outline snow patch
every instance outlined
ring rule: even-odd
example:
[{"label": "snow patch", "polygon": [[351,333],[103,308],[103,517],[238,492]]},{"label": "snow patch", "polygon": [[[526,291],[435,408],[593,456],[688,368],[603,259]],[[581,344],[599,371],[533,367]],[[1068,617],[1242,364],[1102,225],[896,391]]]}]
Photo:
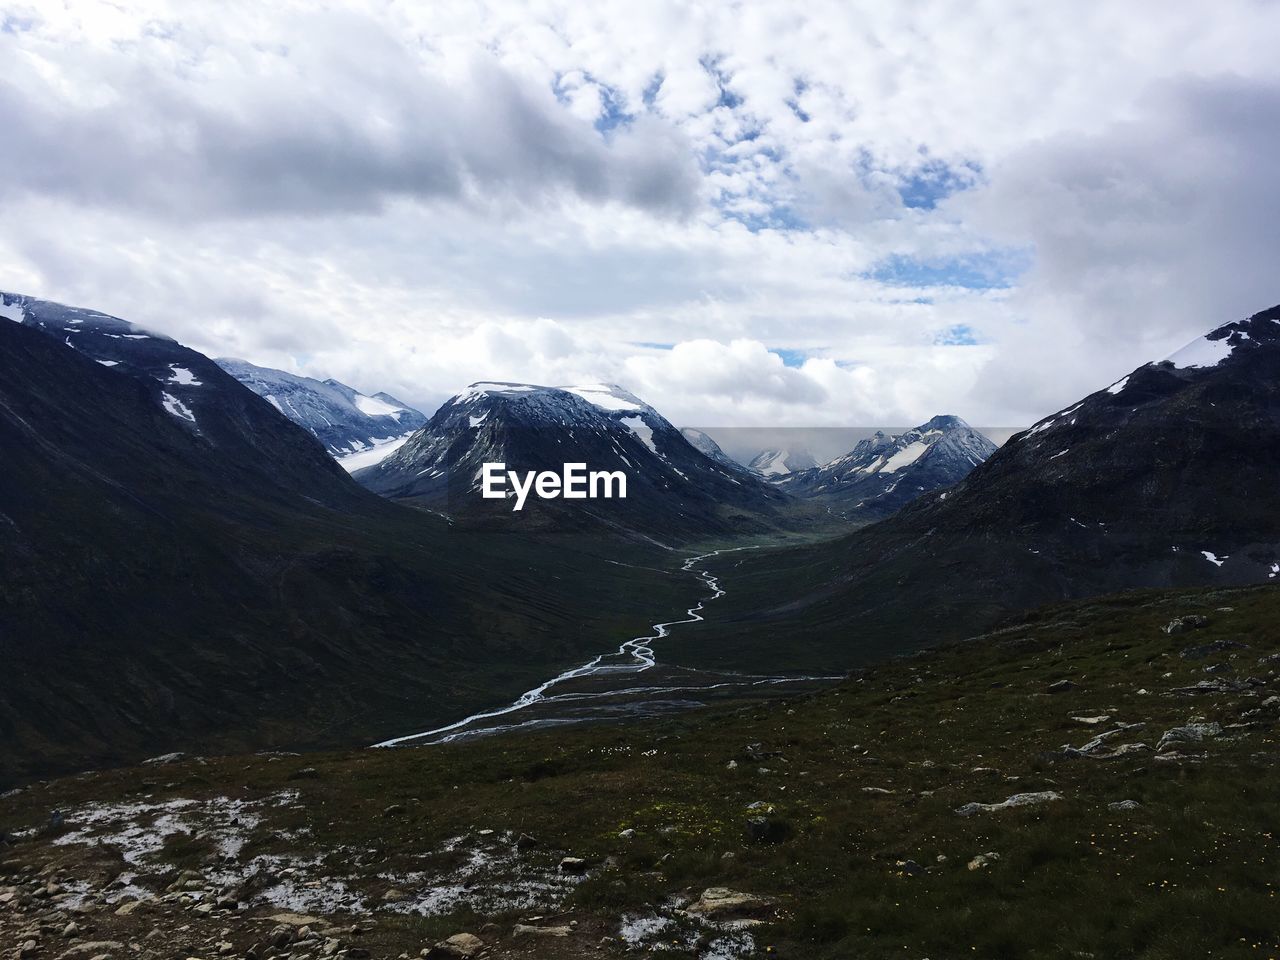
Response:
[{"label": "snow patch", "polygon": [[374,465],[381,462],[405,444],[412,433],[399,437],[381,441],[375,440],[374,445],[369,449],[356,452],[337,458],[340,465],[350,473],[362,468]]},{"label": "snow patch", "polygon": [[199,386],[203,385],[189,369],[174,364],[169,366],[172,374],[168,381],[169,382],[184,386]]},{"label": "snow patch", "polygon": [[20,303],[4,304],[2,299],[0,299],[0,316],[20,323],[24,322],[25,316],[25,309]]},{"label": "snow patch", "polygon": [[1234,348],[1227,336],[1214,341],[1202,336],[1170,356],[1165,360],[1176,368],[1183,369],[1215,366],[1230,356]]},{"label": "snow patch", "polygon": [[195,425],[196,420],[191,410],[181,401],[165,391],[162,395],[162,404],[165,410],[173,416],[178,418],[187,420]]},{"label": "snow patch", "polygon": [[377,398],[356,394],[352,401],[358,410],[368,416],[392,416],[398,420],[403,408],[393,406]]},{"label": "snow patch", "polygon": [[1129,376],[1126,376],[1106,389],[1109,394],[1116,395],[1123,391],[1129,380]]},{"label": "snow patch", "polygon": [[1208,561],[1221,568],[1223,564],[1229,557],[1225,555],[1220,557],[1211,551],[1205,550],[1201,550],[1201,555]]},{"label": "snow patch", "polygon": [[634,434],[654,453],[660,456],[653,439],[653,432],[649,425],[640,417],[624,417],[619,421]]},{"label": "snow patch", "polygon": [[912,464],[917,460],[928,450],[930,445],[922,441],[914,441],[896,453],[886,461],[880,472],[892,473]]},{"label": "snow patch", "polygon": [[612,412],[641,410],[645,406],[619,388],[606,384],[590,384],[578,386],[569,386],[561,388],[586,400],[601,409]]}]

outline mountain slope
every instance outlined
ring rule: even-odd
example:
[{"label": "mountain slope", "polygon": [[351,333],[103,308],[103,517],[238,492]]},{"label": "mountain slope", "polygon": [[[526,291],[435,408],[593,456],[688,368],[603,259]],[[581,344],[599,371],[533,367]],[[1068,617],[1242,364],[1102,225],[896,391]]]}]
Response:
[{"label": "mountain slope", "polygon": [[[723,600],[720,617],[691,656],[708,663],[770,661],[784,648],[792,660],[830,664],[860,662],[903,650],[904,630],[929,642],[973,634],[1014,612],[1059,599],[1091,596],[1130,588],[1280,582],[1280,306],[1219,328],[1166,361],[1151,363],[1015,436],[953,489],[923,495],[896,515],[831,543],[744,558],[738,569],[749,584]],[[789,642],[798,633],[808,638],[802,647]]]},{"label": "mountain slope", "polygon": [[750,472],[747,467],[728,456],[713,438],[703,431],[693,428],[686,427],[679,430],[694,448],[723,466],[738,472]]},{"label": "mountain slope", "polygon": [[338,458],[364,452],[410,434],[426,422],[426,416],[385,393],[367,396],[334,379],[322,381],[254,365],[239,359],[221,358],[215,362],[240,382],[275,406],[281,413],[316,436],[332,455]]},{"label": "mountain slope", "polygon": [[[392,504],[359,488],[311,436],[206,359],[167,339],[136,333],[144,350],[109,365],[90,358],[99,351],[88,333],[70,334],[82,347],[68,348],[52,305],[38,305],[37,323],[0,322],[0,660],[0,780],[120,761],[175,749],[213,750],[368,743],[416,726],[430,726],[521,692],[553,670],[605,649],[645,624],[655,602],[676,608],[698,586],[688,576],[650,569],[636,549],[625,567],[566,543],[552,550],[514,535],[457,537],[440,518]],[[169,370],[176,358],[198,383],[171,385],[147,372]],[[193,420],[174,412],[166,395],[178,399]],[[6,299],[6,317],[30,311]],[[107,324],[93,337],[113,341]]]},{"label": "mountain slope", "polygon": [[870,518],[890,515],[923,493],[951,486],[960,481],[995,451],[997,446],[958,417],[938,416],[920,426],[896,436],[889,436],[880,431],[857,444],[852,452],[820,467],[790,473],[775,481],[780,489],[794,496],[820,499]]},{"label": "mountain slope", "polygon": [[256,484],[278,496],[280,491],[295,491],[330,504],[346,504],[356,493],[344,474],[314,439],[297,429],[271,406],[250,392],[208,358],[170,338],[98,312],[9,293],[0,293],[0,316],[46,335],[96,363],[100,371],[116,378],[126,377],[136,382],[151,405],[168,416],[164,422],[189,440],[190,449],[216,453],[223,480],[229,487]]},{"label": "mountain slope", "polygon": [[[508,383],[478,383],[443,404],[426,425],[384,462],[356,473],[356,479],[375,492],[436,507],[459,517],[535,526],[542,529],[609,530],[665,543],[714,534],[761,531],[782,520],[787,498],[759,480],[704,455],[654,409],[618,386],[600,384],[560,388]],[[589,471],[616,471],[627,475],[627,496],[569,501],[529,498],[517,512],[512,502],[482,498],[482,470],[485,463],[504,463],[509,471],[559,471],[569,462],[584,463]]]}]

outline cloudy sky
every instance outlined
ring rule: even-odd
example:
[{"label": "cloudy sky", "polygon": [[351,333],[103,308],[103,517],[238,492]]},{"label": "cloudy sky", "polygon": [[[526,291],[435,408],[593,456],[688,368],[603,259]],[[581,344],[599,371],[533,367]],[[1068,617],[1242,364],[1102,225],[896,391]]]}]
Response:
[{"label": "cloudy sky", "polygon": [[1026,424],[1223,322],[1280,302],[1280,57],[1280,3],[1264,0],[1021,2],[554,2],[305,4],[120,2],[0,3],[0,288],[102,309],[175,336],[200,350],[391,392],[428,410],[471,380],[619,381],[679,422],[706,426],[907,424],[945,411],[987,426]]}]

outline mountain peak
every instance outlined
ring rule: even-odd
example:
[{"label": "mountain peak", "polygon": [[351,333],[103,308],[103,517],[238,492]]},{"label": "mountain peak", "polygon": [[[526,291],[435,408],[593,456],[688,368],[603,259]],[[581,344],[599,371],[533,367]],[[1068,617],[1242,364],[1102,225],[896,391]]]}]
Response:
[{"label": "mountain peak", "polygon": [[796,473],[776,481],[781,488],[796,496],[840,503],[859,510],[861,515],[882,516],[894,512],[921,494],[957,483],[995,451],[996,446],[957,415],[939,415],[910,430],[891,436],[882,431],[860,441],[851,452],[822,466]]}]

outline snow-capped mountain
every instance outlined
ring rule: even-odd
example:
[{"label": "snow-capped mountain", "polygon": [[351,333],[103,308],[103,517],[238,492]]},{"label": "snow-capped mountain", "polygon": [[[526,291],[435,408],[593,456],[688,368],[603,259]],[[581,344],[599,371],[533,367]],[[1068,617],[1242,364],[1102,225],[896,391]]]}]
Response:
[{"label": "snow-capped mountain", "polygon": [[[392,452],[394,441],[406,438],[426,422],[427,416],[385,393],[366,395],[334,379],[319,380],[259,366],[238,359],[220,358],[216,362],[226,371],[319,439],[332,454],[351,469],[369,464]],[[354,463],[345,459],[357,455]]]},{"label": "snow-capped mountain", "polygon": [[509,471],[560,471],[566,462],[585,463],[590,471],[624,471],[628,486],[626,499],[529,500],[519,519],[525,523],[528,514],[577,527],[587,518],[661,540],[731,529],[758,529],[787,499],[758,479],[704,455],[652,407],[619,386],[606,384],[561,387],[481,382],[450,399],[400,449],[380,463],[354,473],[357,480],[379,494],[432,504],[460,516],[510,517],[512,503],[481,498],[482,470],[485,463],[504,463]]},{"label": "snow-capped mountain", "polygon": [[209,358],[168,337],[104,313],[11,293],[0,293],[0,316],[35,329],[96,362],[112,374],[138,382],[151,402],[196,444],[217,450],[220,464],[227,470],[243,470],[244,482],[261,483],[261,479],[247,479],[264,470],[274,475],[284,488],[292,488],[296,494],[328,499],[359,495],[321,446]]},{"label": "snow-capped mountain", "polygon": [[960,481],[996,450],[996,445],[957,416],[936,416],[914,429],[892,436],[880,431],[858,443],[850,453],[822,466],[791,473],[776,480],[778,487],[795,496],[826,500],[868,517],[887,516],[923,493],[950,486]]},{"label": "snow-capped mountain", "polygon": [[767,449],[760,452],[750,460],[747,466],[749,470],[770,480],[775,480],[795,472],[812,468],[817,465],[816,459],[806,450]]}]

